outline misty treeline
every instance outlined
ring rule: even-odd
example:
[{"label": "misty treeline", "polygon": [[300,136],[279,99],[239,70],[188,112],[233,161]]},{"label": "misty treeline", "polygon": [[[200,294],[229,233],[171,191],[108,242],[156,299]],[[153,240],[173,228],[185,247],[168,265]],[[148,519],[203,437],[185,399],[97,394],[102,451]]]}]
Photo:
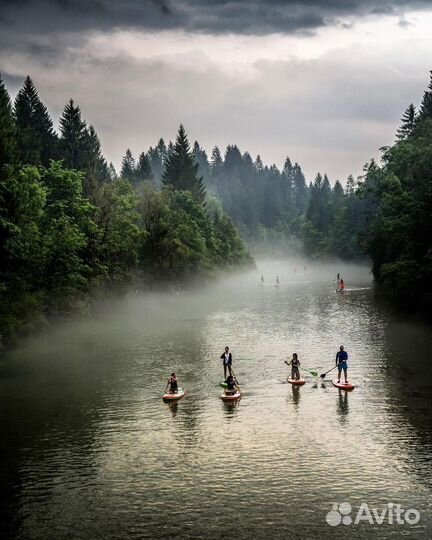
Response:
[{"label": "misty treeline", "polygon": [[29,76],[13,102],[0,78],[0,343],[12,342],[19,333],[27,332],[47,321],[47,316],[82,311],[89,305],[90,293],[97,294],[133,281],[135,286],[147,286],[156,281],[181,280],[212,275],[218,270],[254,264],[230,218],[215,204],[206,206],[206,193],[185,133],[181,126],[170,157],[164,164],[163,189],[159,189],[151,182],[138,182],[140,171],[142,180],[151,180],[151,175],[144,172],[145,158],[134,165],[134,178],[117,176],[112,165],[108,165],[102,154],[100,142],[95,129],[84,121],[79,108],[71,100],[66,104],[59,122],[59,134],[54,130],[52,120]]},{"label": "misty treeline", "polygon": [[[223,153],[216,145],[210,155],[195,141],[192,152],[205,188],[209,205],[222,207],[237,227],[242,237],[255,252],[280,253],[304,252],[307,256],[340,256],[350,260],[364,257],[358,238],[365,227],[365,203],[356,196],[357,183],[351,175],[347,180],[345,189],[338,180],[332,186],[326,174],[318,173],[314,181],[307,184],[301,166],[286,158],[283,169],[279,170],[276,165],[264,165],[259,154],[254,160],[248,152],[241,152],[237,145],[228,145]],[[147,179],[160,187],[164,185],[164,172],[174,147],[171,141],[166,144],[162,137],[156,145],[140,153],[136,160],[128,148],[122,161],[120,177],[129,179],[136,186]]]}]

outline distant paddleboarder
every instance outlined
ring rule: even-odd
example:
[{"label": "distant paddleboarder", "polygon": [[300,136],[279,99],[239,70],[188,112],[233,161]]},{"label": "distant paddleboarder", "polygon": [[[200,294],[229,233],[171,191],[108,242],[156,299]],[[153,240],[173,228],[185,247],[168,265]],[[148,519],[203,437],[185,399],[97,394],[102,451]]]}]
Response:
[{"label": "distant paddleboarder", "polygon": [[276,285],[279,285],[280,284],[279,277],[280,276],[276,276]]}]

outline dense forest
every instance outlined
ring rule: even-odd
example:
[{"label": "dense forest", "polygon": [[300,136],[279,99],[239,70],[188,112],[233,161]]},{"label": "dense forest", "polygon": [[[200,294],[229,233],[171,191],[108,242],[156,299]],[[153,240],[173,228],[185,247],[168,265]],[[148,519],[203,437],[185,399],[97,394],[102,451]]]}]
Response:
[{"label": "dense forest", "polygon": [[135,286],[149,287],[157,281],[185,282],[190,278],[211,276],[221,269],[228,269],[254,264],[230,218],[216,204],[206,206],[206,191],[185,132],[181,125],[169,157],[165,160],[162,177],[163,189],[157,189],[153,182],[147,156],[142,156],[129,172],[127,160],[123,164],[123,174],[119,177],[103,157],[100,142],[95,129],[84,121],[79,107],[71,100],[66,105],[59,122],[59,134],[54,130],[53,122],[32,81],[28,76],[13,105],[4,83],[0,81],[0,334],[3,345],[13,341],[16,336],[44,323],[47,317],[85,309],[89,302],[89,293],[98,294],[134,281]]},{"label": "dense forest", "polygon": [[282,171],[275,165],[268,166],[232,144],[222,152],[216,145],[209,156],[196,140],[191,146],[184,128],[180,126],[175,142],[160,140],[135,158],[129,149],[125,152],[119,172],[105,160],[97,133],[83,118],[79,107],[71,100],[66,105],[60,118],[58,132],[31,79],[27,77],[13,103],[0,78],[0,333],[4,344],[45,321],[48,316],[82,310],[88,305],[90,292],[98,294],[131,282],[147,288],[157,281],[184,281],[191,277],[214,275],[217,270],[254,264],[244,243],[257,254],[263,245],[272,251],[296,250],[312,257],[336,256],[346,260],[370,257],[376,281],[407,307],[432,313],[432,143],[432,78],[418,111],[412,103],[405,112],[393,146],[382,148],[382,163],[369,162],[360,178],[348,177],[344,185],[338,180],[331,182],[326,174],[318,173],[313,182],[307,183],[300,165],[286,158]]}]

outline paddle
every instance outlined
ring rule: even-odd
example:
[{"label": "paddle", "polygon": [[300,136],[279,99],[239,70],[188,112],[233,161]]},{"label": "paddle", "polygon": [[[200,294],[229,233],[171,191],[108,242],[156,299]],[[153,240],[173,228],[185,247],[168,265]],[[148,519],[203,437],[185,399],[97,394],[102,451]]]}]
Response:
[{"label": "paddle", "polygon": [[310,374],[315,377],[318,377],[318,373],[317,371],[309,370],[305,368],[301,368],[304,369],[302,370],[308,372]]},{"label": "paddle", "polygon": [[329,370],[325,373],[320,375],[320,376],[323,380],[327,374],[331,371],[335,369],[337,366],[336,364],[334,367]]}]

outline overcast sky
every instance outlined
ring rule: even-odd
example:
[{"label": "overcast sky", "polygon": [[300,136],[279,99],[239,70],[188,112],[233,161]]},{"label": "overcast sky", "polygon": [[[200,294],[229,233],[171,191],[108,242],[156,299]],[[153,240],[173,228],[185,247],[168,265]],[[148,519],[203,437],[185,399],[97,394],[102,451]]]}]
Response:
[{"label": "overcast sky", "polygon": [[392,143],[400,117],[410,102],[418,104],[429,81],[429,71],[432,67],[432,6],[430,1],[388,0],[297,0],[0,0],[0,72],[13,96],[28,73],[33,79],[42,98],[56,121],[67,99],[73,98],[80,106],[87,122],[94,125],[101,139],[105,156],[117,166],[128,146],[136,154],[156,143],[159,138],[174,139],[179,123],[184,124],[191,141],[197,139],[210,154],[213,145],[235,144],[255,157],[259,153],[265,163],[282,166],[286,155],[301,164],[310,181],[318,171],[327,173],[332,181],[361,173],[364,162],[379,155],[379,147]]}]

